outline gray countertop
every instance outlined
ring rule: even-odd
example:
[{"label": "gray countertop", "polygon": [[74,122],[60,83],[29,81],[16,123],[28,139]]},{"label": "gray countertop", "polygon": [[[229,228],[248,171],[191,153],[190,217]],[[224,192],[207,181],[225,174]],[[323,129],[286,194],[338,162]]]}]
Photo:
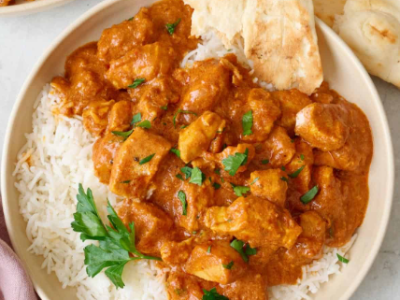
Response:
[{"label": "gray countertop", "polygon": [[[61,32],[80,15],[96,4],[100,0],[79,0],[53,10],[28,16],[5,18],[0,18],[0,146],[3,146],[4,136],[7,124],[14,102],[23,83],[44,51]],[[388,230],[379,254],[369,273],[351,300],[400,299],[400,242],[399,230],[400,226],[400,186],[395,185],[394,202]],[[382,100],[389,121],[394,147],[396,170],[396,183],[399,182],[400,166],[400,157],[396,154],[400,152],[400,90],[393,86],[377,78],[373,78]]]}]

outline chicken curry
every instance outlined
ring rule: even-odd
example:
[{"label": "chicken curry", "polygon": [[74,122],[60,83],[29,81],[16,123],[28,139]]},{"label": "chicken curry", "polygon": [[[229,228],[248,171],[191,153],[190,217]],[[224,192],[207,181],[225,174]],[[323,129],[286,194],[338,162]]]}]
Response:
[{"label": "chicken curry", "polygon": [[125,200],[116,207],[117,213],[126,226],[134,221],[136,232],[136,247],[142,253],[161,258],[160,267],[167,271],[167,288],[170,300],[201,299],[205,292],[223,295],[221,299],[268,299],[267,287],[282,284],[295,284],[302,275],[302,267],[323,255],[323,246],[340,247],[349,241],[362,222],[368,202],[368,175],[372,154],[372,136],[367,118],[357,106],[347,101],[325,83],[309,97],[295,89],[269,92],[259,86],[249,70],[242,66],[233,54],[197,62],[190,67],[181,68],[180,63],[185,54],[196,48],[199,40],[190,36],[192,9],[179,0],[164,0],[141,10],[132,18],[103,31],[99,41],[87,44],[73,52],[66,61],[65,76],[53,78],[52,85],[63,100],[56,112],[67,116],[82,115],[84,127],[97,139],[93,149],[93,162],[96,175],[111,191]]}]

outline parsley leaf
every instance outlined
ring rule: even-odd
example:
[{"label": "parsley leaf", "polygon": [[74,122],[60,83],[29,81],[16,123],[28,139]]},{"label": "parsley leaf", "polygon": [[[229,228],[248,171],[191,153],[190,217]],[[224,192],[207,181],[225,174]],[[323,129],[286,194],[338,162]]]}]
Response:
[{"label": "parsley leaf", "polygon": [[263,164],[268,164],[269,162],[269,160],[267,159],[263,160],[260,162]]},{"label": "parsley leaf", "polygon": [[[117,288],[125,287],[122,278],[123,267],[130,261],[140,259],[162,260],[160,258],[144,255],[137,250],[135,244],[135,230],[134,223],[129,223],[129,231],[110,204],[108,202],[107,210],[109,214],[107,217],[113,227],[104,224],[98,213],[91,190],[89,188],[85,194],[81,184],[79,184],[77,199],[78,200],[77,211],[74,215],[74,220],[71,224],[74,231],[81,233],[81,240],[99,240],[99,246],[93,244],[89,245],[84,248],[85,260],[84,262],[87,267],[87,273],[90,277],[94,277],[106,267],[105,275],[110,279]],[[129,253],[136,255],[132,257]]]},{"label": "parsley leaf", "polygon": [[243,135],[245,136],[253,134],[253,133],[251,129],[253,125],[253,115],[251,110],[249,111],[243,115],[242,119]]},{"label": "parsley leaf", "polygon": [[175,29],[180,22],[182,20],[179,18],[176,22],[171,24],[172,23],[166,24],[166,28],[169,34],[172,35],[173,35],[173,34],[175,31]]},{"label": "parsley leaf", "polygon": [[205,180],[205,176],[202,172],[198,167],[194,167],[196,168],[192,169],[190,183],[196,184],[200,186],[201,186],[204,180]]},{"label": "parsley leaf", "polygon": [[141,121],[141,113],[136,113],[138,114],[134,115],[132,119],[130,124],[133,125],[136,123],[137,123]]},{"label": "parsley leaf", "polygon": [[139,78],[135,79],[133,83],[130,85],[128,85],[128,88],[133,88],[133,89],[138,87],[140,85],[145,82],[145,78]]},{"label": "parsley leaf", "polygon": [[300,157],[302,161],[304,161],[304,157],[305,158],[303,154],[300,154]]},{"label": "parsley leaf", "polygon": [[243,196],[243,194],[245,194],[250,191],[250,188],[249,187],[241,186],[236,186],[235,184],[231,183],[232,186],[234,191],[235,195],[239,197]]},{"label": "parsley leaf", "polygon": [[297,170],[294,172],[290,174],[288,174],[289,177],[294,178],[298,177],[298,176],[304,168],[306,166],[304,165],[302,166]]},{"label": "parsley leaf", "polygon": [[184,175],[185,173],[185,178],[187,179],[191,177],[192,173],[192,171],[193,169],[189,167],[186,166],[182,168],[181,167],[181,171]]},{"label": "parsley leaf", "polygon": [[303,204],[307,204],[312,201],[317,194],[319,189],[318,190],[318,186],[317,185],[312,188],[305,194],[303,196],[302,195],[300,199]]},{"label": "parsley leaf", "polygon": [[202,300],[228,300],[230,299],[226,297],[222,295],[221,295],[217,292],[215,287],[208,291],[204,289],[203,290],[204,296],[203,294]]},{"label": "parsley leaf", "polygon": [[164,105],[166,106],[162,106],[160,107],[161,109],[166,111],[168,109],[168,105]]},{"label": "parsley leaf", "polygon": [[207,250],[207,253],[211,253],[211,247],[213,246],[210,245]]},{"label": "parsley leaf", "polygon": [[120,136],[124,138],[124,141],[133,133],[134,129],[131,129],[131,130],[123,132],[121,131],[112,131],[112,135],[113,134],[117,136]]},{"label": "parsley leaf", "polygon": [[254,255],[258,252],[257,251],[255,248],[251,248],[250,245],[244,243],[243,241],[235,239],[230,244],[230,246],[236,250],[240,255],[245,262],[247,263],[249,260],[248,256]]},{"label": "parsley leaf", "polygon": [[283,181],[288,182],[289,181],[288,178],[287,178],[283,176],[284,177],[279,178]]},{"label": "parsley leaf", "polygon": [[180,158],[181,157],[180,154],[180,150],[173,148],[169,150],[171,151],[170,152],[174,153],[174,154]]},{"label": "parsley leaf", "polygon": [[348,262],[349,264],[349,259],[347,259],[339,254],[337,252],[337,256],[339,261],[347,264]]},{"label": "parsley leaf", "polygon": [[147,128],[145,129],[150,129],[151,127],[151,122],[147,120],[145,120],[142,122],[137,124],[136,126],[138,127]]},{"label": "parsley leaf", "polygon": [[155,153],[152,154],[146,157],[139,161],[139,165],[142,165],[148,162],[154,157]]},{"label": "parsley leaf", "polygon": [[234,176],[239,168],[241,166],[245,164],[246,164],[248,155],[248,149],[247,147],[245,153],[235,153],[234,155],[230,155],[226,158],[222,160],[222,162],[225,167],[225,171],[229,171],[230,176]]},{"label": "parsley leaf", "polygon": [[219,183],[215,182],[211,185],[213,186],[215,190],[218,190],[221,186]]},{"label": "parsley leaf", "polygon": [[187,206],[186,195],[181,189],[178,193],[178,197],[182,204],[182,215],[187,215]]},{"label": "parsley leaf", "polygon": [[252,185],[259,180],[259,177],[257,177],[249,184]]},{"label": "parsley leaf", "polygon": [[229,270],[233,267],[234,263],[232,260],[231,262],[230,262],[227,264],[222,264],[222,265],[224,268]]}]

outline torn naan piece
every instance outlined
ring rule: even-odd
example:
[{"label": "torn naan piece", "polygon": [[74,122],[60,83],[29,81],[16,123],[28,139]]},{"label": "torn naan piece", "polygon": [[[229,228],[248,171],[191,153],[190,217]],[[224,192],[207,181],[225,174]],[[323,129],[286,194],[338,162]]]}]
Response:
[{"label": "torn naan piece", "polygon": [[368,72],[381,78],[399,87],[400,87],[400,1],[396,0],[348,0],[344,9],[344,15],[335,17],[334,29],[339,35],[352,49],[366,68]]},{"label": "torn naan piece", "polygon": [[317,41],[312,0],[217,0],[183,0],[195,9],[192,18],[192,35],[200,36],[214,29],[222,39],[227,48],[238,39],[243,39],[246,58],[253,60],[255,76],[268,83],[272,83],[276,89],[281,90],[296,88],[307,94],[311,94],[315,88],[319,87],[323,79],[322,66]]},{"label": "torn naan piece", "polygon": [[243,17],[243,36],[245,43],[245,53],[247,58],[253,60],[254,64],[255,76],[274,85],[279,90],[296,88],[307,94],[311,94],[315,88],[319,87],[323,79],[322,65],[317,40],[314,18],[313,4],[311,0],[248,0]]},{"label": "torn naan piece", "polygon": [[334,23],[336,14],[337,15],[339,15],[343,14],[344,7],[346,3],[347,0],[313,0],[314,6],[314,14],[323,21],[329,26],[332,27]]}]

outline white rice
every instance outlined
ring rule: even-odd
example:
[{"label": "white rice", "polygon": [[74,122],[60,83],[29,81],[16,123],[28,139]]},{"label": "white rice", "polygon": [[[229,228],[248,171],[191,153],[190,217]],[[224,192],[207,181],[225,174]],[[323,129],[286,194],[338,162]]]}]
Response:
[{"label": "white rice", "polygon": [[[52,108],[61,100],[46,85],[34,106],[35,110],[32,123],[33,132],[26,135],[27,143],[20,151],[14,174],[16,178],[15,185],[20,193],[19,201],[20,211],[27,223],[26,233],[31,245],[28,250],[32,253],[43,256],[42,268],[49,273],[54,272],[63,287],[72,287],[76,288],[78,298],[84,300],[128,300],[160,300],[167,299],[165,284],[165,275],[150,261],[129,262],[124,270],[123,277],[126,287],[117,290],[107,277],[102,272],[94,278],[89,278],[85,270],[83,248],[88,244],[81,241],[78,233],[73,231],[70,224],[73,220],[73,214],[76,210],[76,197],[78,184],[82,183],[85,189],[91,187],[100,212],[104,218],[107,197],[113,205],[119,200],[109,191],[107,186],[100,183],[94,173],[92,159],[92,147],[95,140],[84,128],[81,117],[70,118],[52,115]],[[323,283],[329,281],[329,275],[340,273],[342,264],[338,262],[337,253],[343,256],[354,241],[355,237],[346,247],[339,249],[325,247],[324,256],[303,269],[304,277],[297,285],[273,287],[269,289],[271,299],[290,300],[311,299],[308,295],[316,293]],[[251,63],[245,59],[240,41],[227,51],[218,37],[211,33],[203,37],[204,43],[185,57],[181,66],[190,65],[195,61],[211,57],[221,57],[228,53],[234,53],[251,69]],[[272,88],[268,83],[262,83],[267,90]]]}]

